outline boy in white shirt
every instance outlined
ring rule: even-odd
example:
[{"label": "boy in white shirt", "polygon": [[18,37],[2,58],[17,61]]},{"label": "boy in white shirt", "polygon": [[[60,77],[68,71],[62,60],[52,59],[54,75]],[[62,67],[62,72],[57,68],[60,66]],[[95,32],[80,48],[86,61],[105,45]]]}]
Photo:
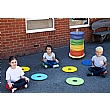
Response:
[{"label": "boy in white shirt", "polygon": [[14,91],[22,87],[28,88],[27,87],[27,85],[29,81],[29,78],[25,77],[24,74],[24,73],[21,67],[17,66],[17,58],[13,56],[12,55],[9,59],[9,61],[10,67],[7,69],[6,74],[6,78],[9,88],[12,89],[12,93],[16,92]]},{"label": "boy in white shirt", "polygon": [[92,58],[92,67],[89,67],[88,70],[92,73],[87,74],[87,76],[92,76],[95,75],[93,76],[97,75],[95,76],[99,75],[105,78],[105,76],[107,73],[107,71],[105,67],[107,66],[107,61],[106,57],[102,55],[103,53],[103,48],[100,46],[99,45],[96,49],[96,56],[95,54]]},{"label": "boy in white shirt", "polygon": [[42,59],[45,65],[45,68],[50,67],[52,68],[59,67],[58,63],[59,63],[58,59],[56,59],[55,55],[56,54],[52,52],[52,46],[51,45],[47,45],[45,48],[46,51],[43,55],[43,59]]}]

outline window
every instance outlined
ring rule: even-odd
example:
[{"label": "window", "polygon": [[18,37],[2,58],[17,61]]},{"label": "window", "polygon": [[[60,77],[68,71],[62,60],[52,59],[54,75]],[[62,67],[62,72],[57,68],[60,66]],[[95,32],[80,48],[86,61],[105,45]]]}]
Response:
[{"label": "window", "polygon": [[89,18],[70,18],[70,28],[74,28],[85,27],[89,26]]},{"label": "window", "polygon": [[26,19],[26,33],[32,33],[37,32],[50,31],[55,30],[54,27],[54,19],[52,18],[45,18],[47,19],[43,18],[45,19]]}]

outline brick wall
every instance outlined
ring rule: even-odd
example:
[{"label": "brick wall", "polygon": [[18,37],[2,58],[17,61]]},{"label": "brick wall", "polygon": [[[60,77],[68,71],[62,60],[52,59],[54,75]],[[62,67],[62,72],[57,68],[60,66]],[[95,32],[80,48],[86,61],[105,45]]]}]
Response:
[{"label": "brick wall", "polygon": [[26,36],[25,26],[25,22],[24,19],[16,19],[14,18],[10,19],[12,18],[6,19],[7,18],[3,19],[2,17],[1,22],[1,37],[2,35],[1,40],[1,47],[2,53],[1,57],[4,58],[5,58],[11,55],[23,55],[21,54],[26,52],[25,51],[26,47],[25,49],[26,44],[25,40],[27,39]]},{"label": "brick wall", "polygon": [[[35,53],[41,51],[43,51],[45,47],[48,44],[50,44],[54,47],[52,48],[56,48],[69,45],[69,41],[70,37],[69,33],[72,31],[75,31],[75,29],[70,29],[69,24],[69,18],[65,18],[59,19],[61,18],[55,18],[54,20],[55,26],[55,30],[53,31],[43,32],[39,32],[35,33],[27,34],[26,33],[25,19],[17,18],[2,18],[0,19],[1,25],[0,24],[1,32],[1,45],[0,49],[2,53],[1,52],[0,59],[2,59],[7,58],[12,55],[18,55],[18,56],[30,54]],[[91,31],[90,27],[85,27],[83,28],[79,28],[79,31],[83,31],[84,32],[85,42],[91,42]],[[98,19],[93,18],[91,19],[90,20],[90,24],[94,21]],[[38,47],[34,47],[35,45],[39,45]]]}]

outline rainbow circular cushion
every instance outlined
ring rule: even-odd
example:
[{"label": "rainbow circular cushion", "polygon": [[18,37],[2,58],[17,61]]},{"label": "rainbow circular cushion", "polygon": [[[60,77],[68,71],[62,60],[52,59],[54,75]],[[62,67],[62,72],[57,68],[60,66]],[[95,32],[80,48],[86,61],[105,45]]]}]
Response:
[{"label": "rainbow circular cushion", "polygon": [[84,32],[79,31],[77,34],[74,30],[74,32],[70,32],[70,51],[69,56],[72,58],[81,58],[85,55],[84,50]]}]

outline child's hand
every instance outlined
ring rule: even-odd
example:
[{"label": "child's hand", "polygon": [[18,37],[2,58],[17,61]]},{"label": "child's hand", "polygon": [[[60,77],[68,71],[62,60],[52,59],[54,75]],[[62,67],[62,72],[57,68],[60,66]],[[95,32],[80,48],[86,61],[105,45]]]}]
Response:
[{"label": "child's hand", "polygon": [[30,81],[29,78],[28,79],[26,76],[25,81],[29,82]]},{"label": "child's hand", "polygon": [[8,83],[10,89],[11,88],[13,87],[13,83]]},{"label": "child's hand", "polygon": [[56,58],[56,62],[59,63],[59,62]]},{"label": "child's hand", "polygon": [[105,68],[105,66],[102,66],[102,68]]},{"label": "child's hand", "polygon": [[95,67],[93,64],[92,67]]},{"label": "child's hand", "polygon": [[46,62],[48,60],[45,59],[42,61]]}]

